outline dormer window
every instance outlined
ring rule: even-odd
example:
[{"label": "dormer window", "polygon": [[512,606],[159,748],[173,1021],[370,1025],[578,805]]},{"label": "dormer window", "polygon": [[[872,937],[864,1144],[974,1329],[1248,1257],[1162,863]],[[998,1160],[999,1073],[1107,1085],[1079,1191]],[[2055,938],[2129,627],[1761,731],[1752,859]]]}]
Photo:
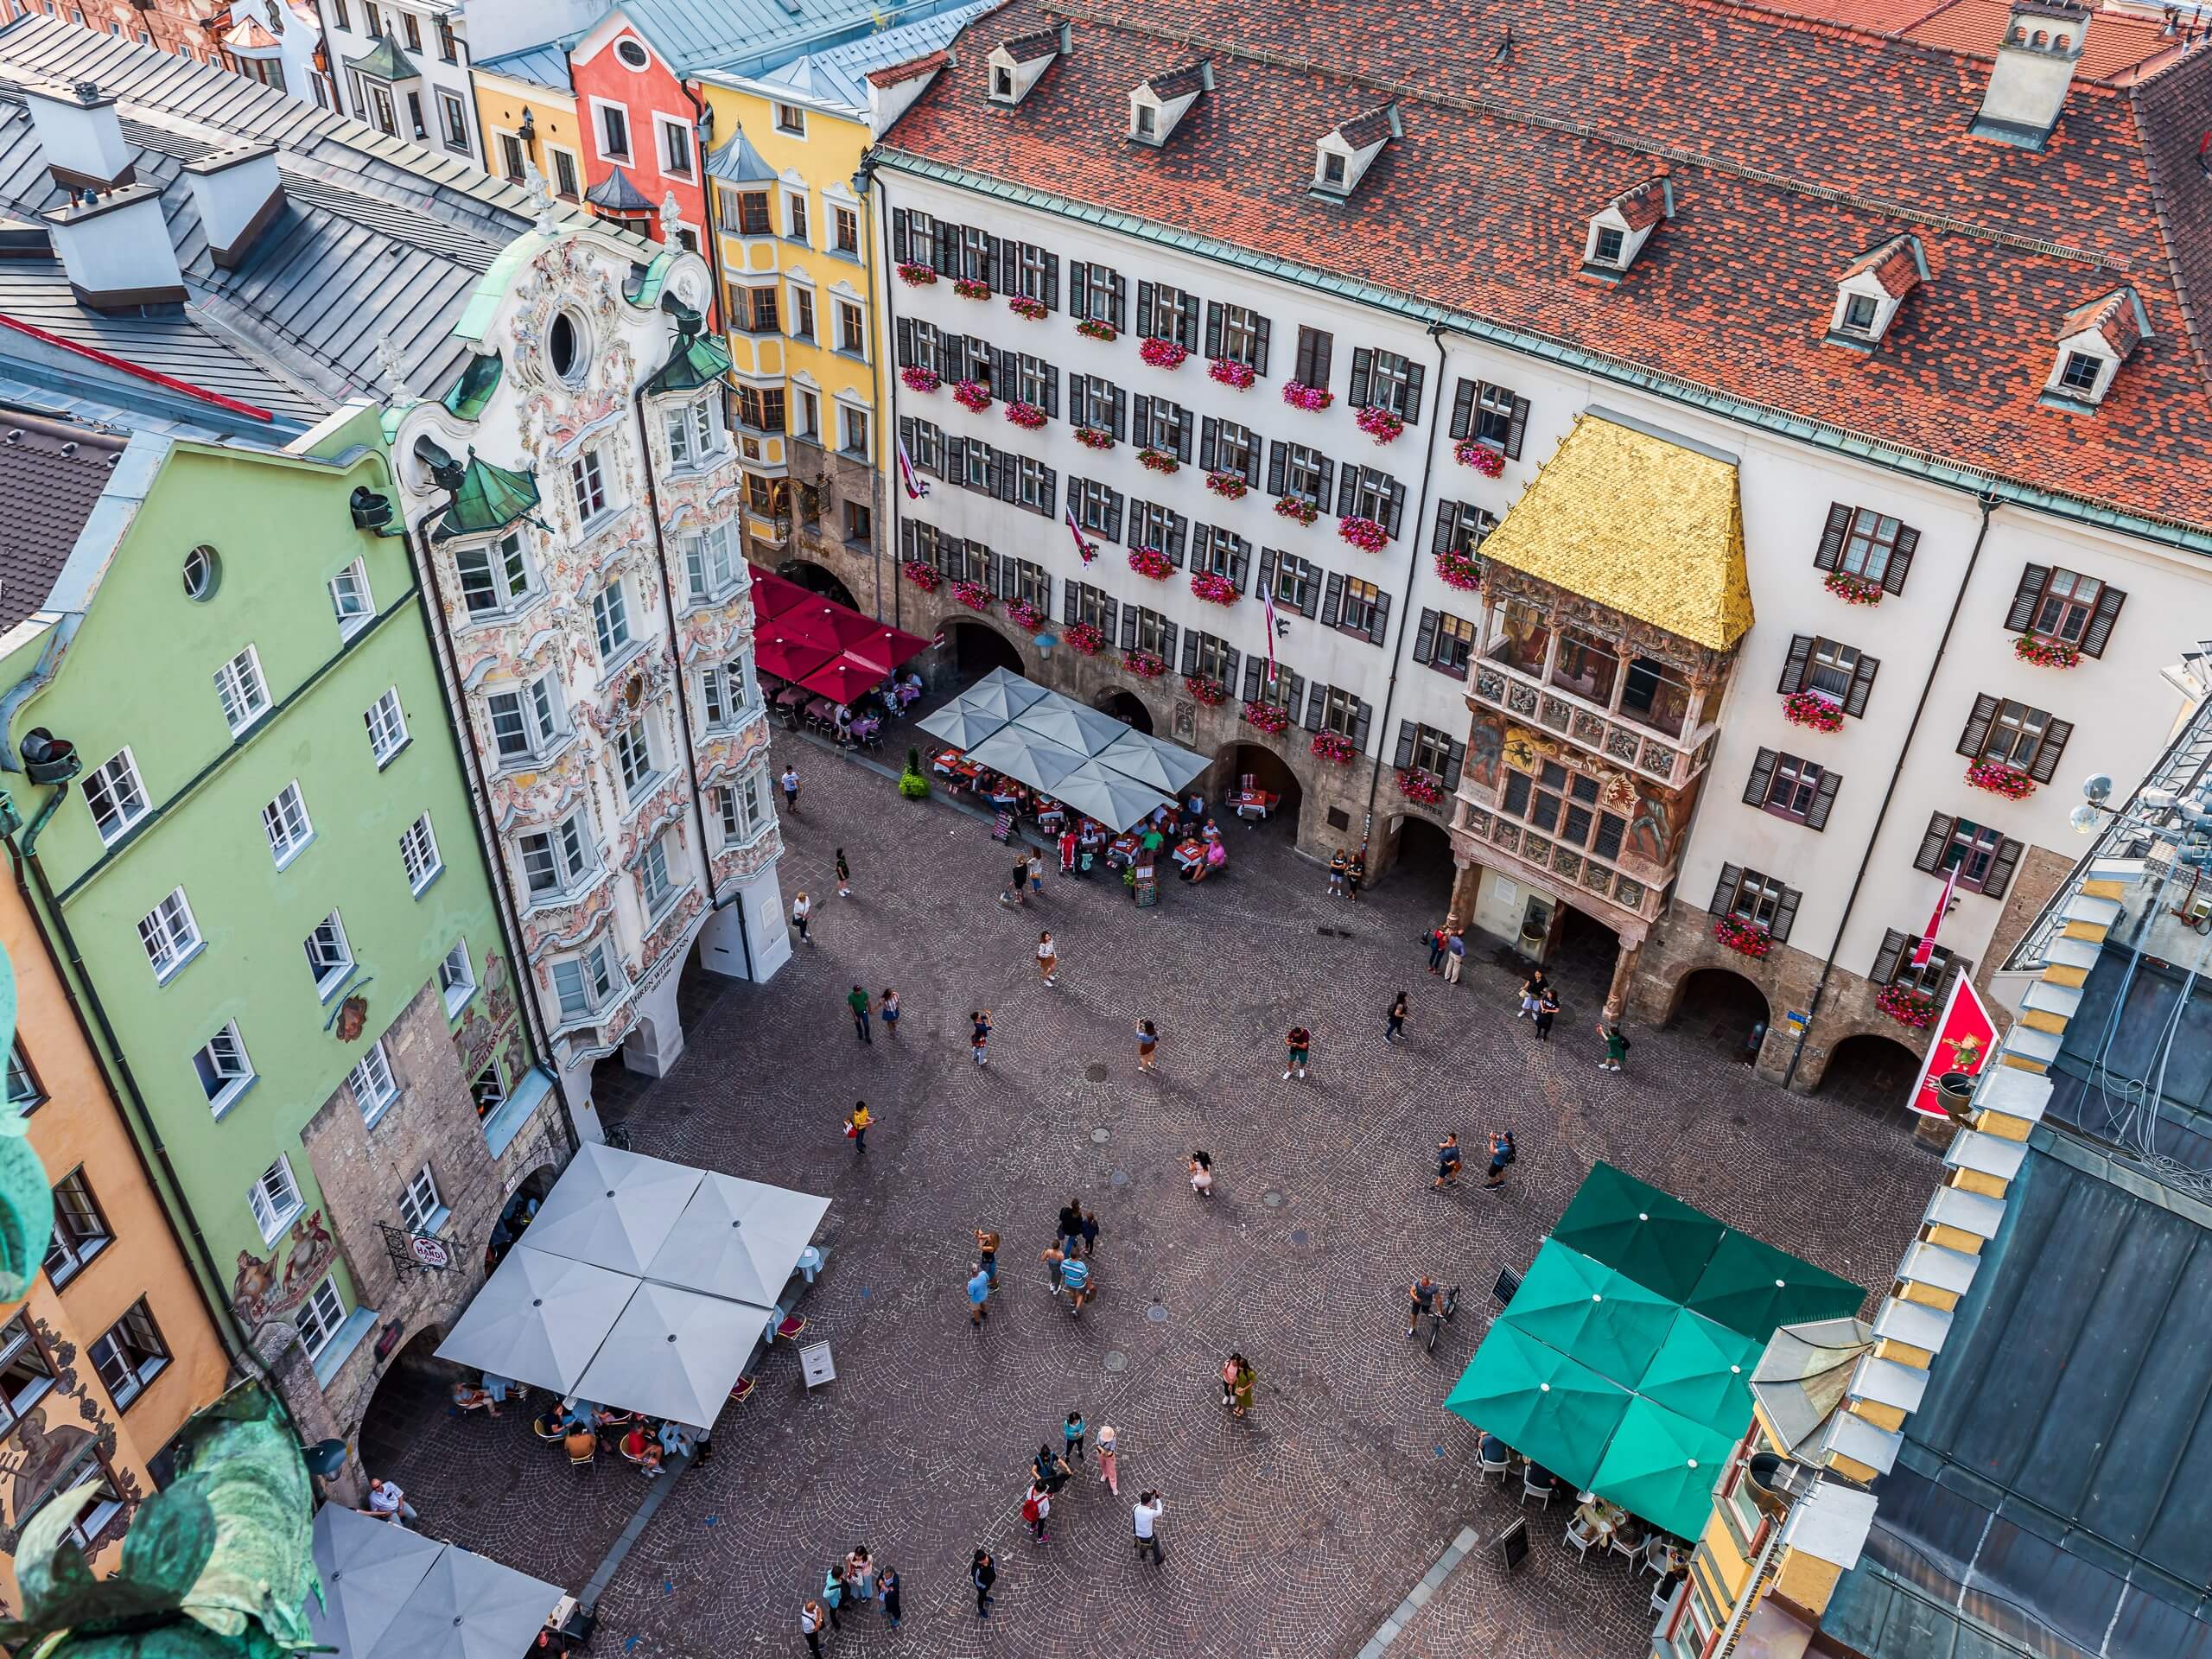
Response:
[{"label": "dormer window", "polygon": [[2060,388],[2087,398],[2094,396],[2105,366],[2104,360],[2087,352],[2071,351],[2066,353],[2059,378]]},{"label": "dormer window", "polygon": [[1322,182],[1341,188],[1345,176],[1345,156],[1333,151],[1326,151],[1322,155]]},{"label": "dormer window", "polygon": [[1164,145],[1183,118],[1203,93],[1211,90],[1213,84],[1212,63],[1206,60],[1141,82],[1129,94],[1130,117],[1127,135],[1131,141],[1155,148]]},{"label": "dormer window", "polygon": [[990,100],[1007,105],[1018,104],[1039,82],[1055,60],[1071,48],[1072,26],[1065,23],[1056,27],[1008,39],[993,49],[988,59],[990,70]]},{"label": "dormer window", "polygon": [[1863,336],[1872,335],[1878,303],[1871,296],[1860,293],[1847,296],[1841,326],[1845,332]]},{"label": "dormer window", "polygon": [[2146,315],[2133,288],[2122,287],[2074,309],[2063,320],[2041,402],[2062,409],[2085,410],[2098,406],[2108,393],[2122,365],[2149,333]]},{"label": "dormer window", "polygon": [[1617,267],[1624,263],[1622,257],[1625,244],[1625,231],[1612,226],[1600,226],[1598,230],[1594,247],[1594,262]]},{"label": "dormer window", "polygon": [[1149,103],[1133,102],[1133,132],[1138,138],[1153,141],[1157,137],[1157,108]]},{"label": "dormer window", "polygon": [[1673,215],[1672,181],[1662,176],[1649,179],[1613,198],[1587,221],[1580,264],[1581,274],[1605,283],[1618,283],[1633,264],[1658,222]]},{"label": "dormer window", "polygon": [[1918,238],[1908,233],[1893,236],[1866,250],[1847,265],[1837,279],[1826,336],[1827,343],[1870,354],[1885,337],[1907,296],[1929,276]]},{"label": "dormer window", "polygon": [[1317,140],[1312,188],[1315,194],[1326,199],[1341,200],[1350,196],[1391,140],[1403,134],[1395,105],[1378,107],[1346,121]]},{"label": "dormer window", "polygon": [[1015,98],[1014,70],[1005,66],[995,66],[993,71],[993,98],[1006,101],[1011,101]]}]

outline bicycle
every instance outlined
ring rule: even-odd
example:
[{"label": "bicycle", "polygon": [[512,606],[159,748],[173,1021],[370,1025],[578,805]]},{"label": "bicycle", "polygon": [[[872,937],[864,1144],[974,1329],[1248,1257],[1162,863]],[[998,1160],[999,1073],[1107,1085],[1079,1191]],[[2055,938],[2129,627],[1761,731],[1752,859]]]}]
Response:
[{"label": "bicycle", "polygon": [[1461,1287],[1454,1285],[1440,1293],[1423,1312],[1428,1326],[1425,1344],[1426,1351],[1433,1356],[1444,1329],[1455,1318]]}]

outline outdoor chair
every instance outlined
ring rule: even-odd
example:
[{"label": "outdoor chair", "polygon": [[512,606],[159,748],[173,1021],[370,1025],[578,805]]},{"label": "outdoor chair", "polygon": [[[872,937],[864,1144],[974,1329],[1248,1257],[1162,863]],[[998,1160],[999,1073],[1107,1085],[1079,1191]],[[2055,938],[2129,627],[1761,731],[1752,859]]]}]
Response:
[{"label": "outdoor chair", "polygon": [[1541,1484],[1534,1480],[1529,1470],[1524,1467],[1521,1503],[1522,1508],[1530,1497],[1540,1499],[1541,1507],[1547,1509],[1555,1489],[1548,1483]]},{"label": "outdoor chair", "polygon": [[1502,1457],[1494,1462],[1485,1456],[1478,1456],[1478,1470],[1481,1477],[1485,1478],[1494,1474],[1499,1478],[1502,1488],[1506,1483],[1510,1469],[1510,1459],[1509,1455]]},{"label": "outdoor chair", "polygon": [[1586,1563],[1588,1549],[1599,1541],[1595,1534],[1584,1529],[1580,1516],[1570,1518],[1564,1534],[1564,1541],[1577,1550],[1579,1557]]},{"label": "outdoor chair", "polygon": [[598,1449],[595,1444],[592,1450],[580,1456],[571,1455],[569,1459],[572,1470],[581,1472],[589,1470],[595,1463]]},{"label": "outdoor chair", "polygon": [[1671,1605],[1675,1588],[1672,1583],[1662,1577],[1662,1582],[1655,1587],[1649,1600],[1650,1610],[1656,1614],[1664,1614]]},{"label": "outdoor chair", "polygon": [[1668,1555],[1670,1541],[1662,1534],[1655,1531],[1645,1541],[1643,1554],[1640,1563],[1641,1571],[1664,1579],[1669,1572]]},{"label": "outdoor chair", "polygon": [[1629,1535],[1629,1529],[1625,1527],[1616,1529],[1608,1541],[1610,1552],[1627,1558],[1630,1573],[1632,1579],[1649,1542],[1649,1535],[1642,1534]]}]

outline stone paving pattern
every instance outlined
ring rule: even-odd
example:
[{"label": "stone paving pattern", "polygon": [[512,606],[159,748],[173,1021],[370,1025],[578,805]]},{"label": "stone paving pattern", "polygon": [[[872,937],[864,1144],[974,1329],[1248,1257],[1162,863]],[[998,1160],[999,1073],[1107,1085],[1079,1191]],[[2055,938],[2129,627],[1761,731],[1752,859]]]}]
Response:
[{"label": "stone paving pattern", "polygon": [[[1010,857],[971,817],[897,799],[888,781],[797,739],[778,738],[805,779],[781,880],[817,896],[815,938],[772,983],[700,995],[682,1063],[627,1105],[638,1150],[830,1195],[831,1265],[802,1310],[833,1349],[838,1379],[808,1395],[788,1346],[767,1358],[753,1399],[724,1414],[711,1461],[674,1490],[601,1602],[601,1654],[801,1652],[797,1610],[830,1560],[860,1541],[905,1574],[906,1625],[894,1637],[863,1611],[830,1646],[855,1654],[1351,1656],[1465,1524],[1488,1540],[1512,1520],[1515,1495],[1477,1490],[1471,1431],[1440,1405],[1483,1334],[1497,1270],[1523,1268],[1594,1159],[1604,1158],[1858,1283],[1884,1284],[1941,1169],[1904,1121],[1760,1085],[1690,1017],[1676,1033],[1637,1029],[1627,1076],[1598,1071],[1594,998],[1572,1001],[1547,1049],[1514,1014],[1513,975],[1478,959],[1460,988],[1427,976],[1416,937],[1441,906],[1442,887],[1406,882],[1343,902],[1276,830],[1230,825],[1230,874],[1138,911],[1118,882],[1048,880],[1041,905],[1011,913],[995,902]],[[616,1459],[579,1476],[512,1410],[496,1422],[430,1413],[391,1467],[435,1532],[577,1589],[637,1505],[643,1484]],[[1481,1551],[1466,1560],[1392,1651],[1573,1659],[1644,1650],[1649,1583],[1563,1550],[1557,1502],[1510,1583]],[[1072,1406],[1122,1433],[1122,1501],[1083,1478],[1056,1503],[1049,1545],[1030,1543],[1017,1516],[1029,1457]],[[1077,1320],[1048,1297],[1037,1257],[1070,1195],[1102,1217],[1096,1300]],[[1430,1191],[1431,1148],[1446,1126],[1459,1130],[1475,1174],[1486,1128],[1512,1128],[1522,1155],[1503,1192]],[[1466,1306],[1433,1359],[1404,1337],[1404,1287],[1423,1268],[1468,1287]],[[842,1000],[855,981],[902,991],[902,1036],[859,1046]],[[1001,1290],[979,1334],[963,1298],[976,1224],[1004,1232]],[[1127,1502],[1147,1484],[1166,1493],[1164,1569],[1134,1560]],[[1241,1422],[1217,1409],[1214,1373],[1232,1348],[1257,1367],[1257,1407]],[[1001,1560],[994,1618],[976,1621],[964,1567],[979,1541]],[[1312,1078],[1282,1083],[1282,1033],[1298,1020],[1316,1035]],[[839,1135],[842,1115],[864,1096],[879,1117],[864,1160]],[[1218,1196],[1201,1205],[1182,1171],[1193,1145],[1213,1154]],[[1409,1044],[1385,1046],[1382,1013],[1401,986],[1413,991]],[[1158,1072],[1137,1074],[1133,1027],[1148,1016],[1161,1028]],[[1060,985],[1040,986],[1031,952],[1046,925],[1061,947]],[[970,1063],[966,1014],[994,1011],[991,1065]],[[842,845],[855,872],[855,898],[836,900],[830,865]]]}]

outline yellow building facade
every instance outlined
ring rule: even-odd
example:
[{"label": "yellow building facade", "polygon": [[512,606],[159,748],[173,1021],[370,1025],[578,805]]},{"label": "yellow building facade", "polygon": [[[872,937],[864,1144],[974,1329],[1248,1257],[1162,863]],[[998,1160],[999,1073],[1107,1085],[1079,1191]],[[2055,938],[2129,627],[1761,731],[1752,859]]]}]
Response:
[{"label": "yellow building facade", "polygon": [[97,1573],[112,1571],[133,1511],[163,1480],[163,1452],[189,1414],[220,1395],[230,1377],[230,1359],[169,1220],[29,907],[14,881],[0,878],[0,938],[17,982],[17,1027],[7,1076],[11,1102],[29,1116],[29,1141],[54,1186],[55,1233],[42,1268],[26,1299],[0,1312],[0,1595],[10,1613],[21,1610],[12,1557],[24,1523],[50,1497],[92,1482],[77,1517],[77,1536]]},{"label": "yellow building facade", "polygon": [[555,41],[476,62],[472,70],[480,128],[484,136],[487,170],[516,182],[524,181],[527,167],[535,167],[557,197],[574,202],[581,200],[585,181],[583,150],[565,46]]}]

